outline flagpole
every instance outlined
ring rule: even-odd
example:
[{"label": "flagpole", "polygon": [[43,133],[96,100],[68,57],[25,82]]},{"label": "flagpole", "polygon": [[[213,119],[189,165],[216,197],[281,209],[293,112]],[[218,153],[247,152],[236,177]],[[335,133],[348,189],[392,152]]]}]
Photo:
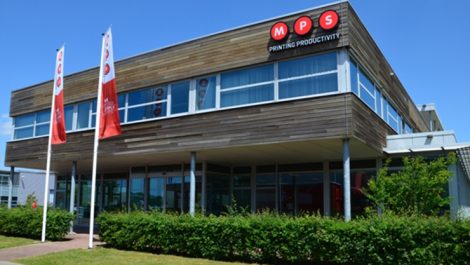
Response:
[{"label": "flagpole", "polygon": [[89,238],[88,247],[89,249],[93,248],[94,221],[95,209],[96,180],[97,158],[98,152],[99,136],[101,113],[102,84],[103,78],[103,62],[105,38],[103,36],[102,41],[102,47],[100,64],[99,79],[98,89],[97,104],[96,116],[95,129],[94,144],[93,159],[92,180],[92,184],[90,210]]},{"label": "flagpole", "polygon": [[49,186],[51,156],[52,136],[53,126],[53,122],[55,106],[55,91],[56,81],[54,77],[52,96],[51,111],[50,120],[50,124],[47,155],[46,169],[46,173],[44,193],[43,210],[42,232],[41,237],[41,242],[45,242],[46,236],[47,209],[48,209]]}]

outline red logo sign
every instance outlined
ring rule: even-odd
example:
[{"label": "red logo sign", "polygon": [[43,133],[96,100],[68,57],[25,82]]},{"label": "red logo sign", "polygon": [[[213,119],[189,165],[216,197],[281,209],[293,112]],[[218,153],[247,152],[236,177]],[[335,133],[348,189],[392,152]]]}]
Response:
[{"label": "red logo sign", "polygon": [[272,26],[271,29],[271,38],[276,41],[279,41],[284,39],[288,36],[289,30],[289,29],[286,23],[284,22],[278,22]]},{"label": "red logo sign", "polygon": [[297,19],[294,24],[294,30],[296,34],[302,36],[307,34],[310,33],[313,27],[313,23],[309,16],[302,16]]},{"label": "red logo sign", "polygon": [[339,17],[336,11],[332,10],[329,10],[322,13],[319,18],[319,24],[321,28],[325,30],[329,30],[333,29],[337,26],[339,21]]},{"label": "red logo sign", "polygon": [[110,67],[109,64],[106,64],[105,67],[104,71],[105,73],[106,76],[110,71]]},{"label": "red logo sign", "polygon": [[59,87],[61,86],[62,79],[59,75],[58,79],[57,77],[56,86]]}]

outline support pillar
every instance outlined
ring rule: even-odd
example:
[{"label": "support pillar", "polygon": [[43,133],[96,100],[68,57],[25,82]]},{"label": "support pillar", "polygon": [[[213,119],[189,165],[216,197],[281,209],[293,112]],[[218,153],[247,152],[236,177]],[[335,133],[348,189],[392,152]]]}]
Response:
[{"label": "support pillar", "polygon": [[191,156],[190,173],[190,189],[189,212],[191,216],[195,216],[195,208],[196,188],[196,175],[195,177],[196,171],[196,152],[191,152]]},{"label": "support pillar", "polygon": [[202,165],[203,166],[201,192],[201,209],[203,214],[207,213],[206,212],[207,196],[207,163],[205,160]]},{"label": "support pillar", "polygon": [[13,187],[14,173],[15,175],[14,169],[15,169],[14,167],[10,167],[10,174],[8,184],[9,184],[8,189],[8,209],[11,209],[12,207],[12,203]]},{"label": "support pillar", "polygon": [[[75,184],[76,172],[77,162],[75,161],[73,161],[72,166],[71,177],[70,196],[70,203],[69,212],[73,214],[74,214],[75,195]],[[73,227],[74,223],[72,220],[70,223],[70,232],[73,232]]]},{"label": "support pillar", "polygon": [[350,192],[351,188],[350,181],[350,152],[349,139],[344,139],[343,142],[343,178],[344,186],[343,184],[344,196],[344,217],[345,221],[350,221],[351,219],[351,196]]},{"label": "support pillar", "polygon": [[331,216],[331,183],[329,171],[329,162],[324,160],[323,165],[323,209],[324,207],[323,215],[326,216]]}]

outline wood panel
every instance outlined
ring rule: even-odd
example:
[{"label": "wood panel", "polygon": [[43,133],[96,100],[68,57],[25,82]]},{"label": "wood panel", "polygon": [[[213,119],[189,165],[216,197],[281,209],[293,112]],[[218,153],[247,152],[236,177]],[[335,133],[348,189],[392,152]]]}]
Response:
[{"label": "wood panel", "polygon": [[[347,21],[348,3],[341,3],[330,6],[259,23],[177,45],[153,51],[116,62],[116,73],[118,92],[128,91],[139,88],[161,84],[241,67],[252,65],[339,48],[348,45]],[[291,31],[294,20],[301,15],[310,15],[315,22],[315,29],[313,34],[321,33],[317,26],[319,15],[327,9],[336,9],[342,18],[337,31],[341,34],[339,41],[325,43],[274,54],[270,54],[267,49],[270,44],[269,32],[273,22],[283,20],[289,24]],[[12,92],[10,111],[11,117],[49,107],[52,88],[52,81],[39,84]],[[65,104],[86,100],[96,97],[96,91],[98,80],[98,67],[67,76],[64,80],[64,96]],[[295,38],[294,34],[290,34],[290,38]]]},{"label": "wood panel", "polygon": [[380,88],[384,90],[386,95],[397,109],[412,126],[418,131],[428,131],[428,126],[420,114],[413,101],[403,86],[391,67],[365,27],[351,6],[349,6],[348,19],[348,38],[350,47],[349,50],[358,62],[374,80],[378,84]]},{"label": "wood panel", "polygon": [[[131,164],[134,155],[142,155],[151,156],[155,154],[196,151],[230,147],[283,143],[309,140],[340,139],[351,136],[352,121],[351,116],[351,93],[338,95],[248,107],[153,121],[122,126],[123,134],[100,142],[100,162],[104,158],[124,158]],[[47,138],[43,138],[11,142],[7,143],[6,158],[6,165],[30,168],[41,168],[45,164],[47,145]],[[54,146],[54,153],[53,157],[55,161],[90,160],[92,155],[93,131],[71,133],[67,134],[67,144]]]},{"label": "wood panel", "polygon": [[396,134],[390,126],[368,107],[355,95],[351,93],[351,110],[353,123],[352,127],[353,136],[357,139],[378,151],[378,152],[382,153],[383,149],[386,145],[386,136]]}]

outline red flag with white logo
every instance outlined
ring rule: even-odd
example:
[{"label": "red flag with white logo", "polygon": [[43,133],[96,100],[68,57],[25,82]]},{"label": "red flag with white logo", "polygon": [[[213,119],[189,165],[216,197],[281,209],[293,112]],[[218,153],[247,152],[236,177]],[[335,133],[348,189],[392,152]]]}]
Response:
[{"label": "red flag with white logo", "polygon": [[53,93],[54,93],[54,97],[52,105],[52,116],[51,141],[52,144],[62,144],[66,142],[66,136],[64,114],[63,86],[63,76],[64,54],[64,47],[62,47],[57,53]]},{"label": "red flag with white logo", "polygon": [[115,70],[114,66],[113,53],[112,38],[111,29],[109,29],[103,37],[102,57],[101,68],[102,79],[101,104],[99,139],[102,139],[121,134],[120,121],[119,117],[117,93],[116,91]]}]

